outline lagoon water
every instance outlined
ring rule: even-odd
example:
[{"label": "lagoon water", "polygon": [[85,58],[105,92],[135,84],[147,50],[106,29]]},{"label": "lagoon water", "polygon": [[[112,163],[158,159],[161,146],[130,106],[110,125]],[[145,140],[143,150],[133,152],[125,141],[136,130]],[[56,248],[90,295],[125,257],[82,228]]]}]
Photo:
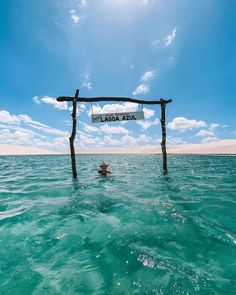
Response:
[{"label": "lagoon water", "polygon": [[[236,294],[236,157],[220,156],[169,156],[169,175],[164,177],[161,172],[161,157],[157,155],[85,155],[77,157],[78,181],[72,181],[69,156],[18,156],[0,157],[0,293],[12,295],[45,294],[118,294]],[[110,177],[99,176],[96,171],[101,160],[109,162],[113,173]]]}]

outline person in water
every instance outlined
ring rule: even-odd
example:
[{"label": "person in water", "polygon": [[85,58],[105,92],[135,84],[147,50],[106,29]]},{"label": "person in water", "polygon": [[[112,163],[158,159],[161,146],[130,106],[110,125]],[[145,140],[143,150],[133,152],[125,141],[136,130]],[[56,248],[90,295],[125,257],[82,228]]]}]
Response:
[{"label": "person in water", "polygon": [[98,170],[98,173],[102,174],[100,175],[105,175],[106,177],[107,174],[111,174],[111,173],[108,169],[107,171],[107,167],[110,166],[104,162],[102,162],[102,163],[99,167],[102,169]]}]

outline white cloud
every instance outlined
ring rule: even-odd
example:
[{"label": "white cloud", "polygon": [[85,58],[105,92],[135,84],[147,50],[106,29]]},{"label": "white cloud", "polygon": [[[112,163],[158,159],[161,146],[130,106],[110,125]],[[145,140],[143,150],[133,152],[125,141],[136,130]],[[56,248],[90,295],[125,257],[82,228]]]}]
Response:
[{"label": "white cloud", "polygon": [[84,111],[86,110],[87,106],[85,102],[81,102],[78,104],[78,108],[81,113],[81,110]]},{"label": "white cloud", "polygon": [[142,7],[146,7],[148,4],[149,0],[141,0],[140,6],[141,5]]},{"label": "white cloud", "polygon": [[[111,146],[121,147],[124,146],[137,146],[140,144],[146,143],[151,144],[149,143],[156,144],[157,139],[155,138],[157,137],[152,137],[145,134],[142,134],[138,136],[133,136],[129,134],[124,134],[121,132],[115,132],[119,130],[118,129],[114,132],[108,132],[111,130],[105,130],[108,131],[103,137],[100,132],[99,136],[94,136],[90,134],[85,133],[82,131],[78,132],[79,136],[78,145],[82,147],[100,147],[106,145],[106,147]],[[158,139],[158,144],[160,141],[160,139]]]},{"label": "white cloud", "polygon": [[[168,136],[167,139],[167,144],[172,145],[186,144],[187,142],[180,137],[178,137]],[[161,138],[160,141],[161,143]]]},{"label": "white cloud", "polygon": [[196,128],[206,127],[208,125],[203,121],[198,121],[194,119],[190,119],[190,120],[183,117],[177,117],[173,119],[173,121],[168,123],[167,126],[169,129],[173,130],[182,131],[182,132]]},{"label": "white cloud", "polygon": [[36,104],[40,104],[41,102],[40,103],[40,98],[37,96],[35,96],[34,95],[33,100]]},{"label": "white cloud", "polygon": [[203,141],[200,142],[205,143],[206,143],[215,141],[220,140],[215,136],[209,136],[211,137],[207,137],[201,140]]},{"label": "white cloud", "polygon": [[142,134],[138,137],[138,141],[141,142],[149,143],[151,141],[151,137],[148,136],[144,134]]},{"label": "white cloud", "polygon": [[147,71],[146,74],[145,72],[141,78],[141,81],[145,82],[149,82],[155,75],[155,72],[153,71]]},{"label": "white cloud", "polygon": [[121,138],[120,143],[122,145],[123,145],[130,146],[128,145],[135,146],[133,145],[137,146],[140,142],[145,143],[143,142],[148,143],[150,143],[152,139],[152,138],[144,134],[139,135],[141,136],[135,137],[134,137],[130,135],[126,135]]},{"label": "white cloud", "polygon": [[0,122],[7,124],[17,124],[21,121],[20,120],[17,116],[13,115],[11,115],[8,111],[2,110],[0,110]]},{"label": "white cloud", "polygon": [[155,111],[151,109],[145,108],[143,108],[144,116],[145,114],[145,119],[148,119],[154,116],[155,115]]},{"label": "white cloud", "polygon": [[[138,104],[134,103],[132,103],[126,102],[128,103],[124,103],[118,104],[119,103],[111,104],[106,104],[101,107],[101,106],[97,104],[93,104],[92,108],[94,114],[107,113],[116,113],[129,112],[133,112],[137,110]],[[90,117],[91,114],[91,110],[90,110],[87,112]]]},{"label": "white cloud", "polygon": [[[80,102],[78,103],[77,104],[77,113],[76,111],[77,116],[78,116],[86,110],[87,106],[85,102]],[[73,106],[69,106],[71,107],[68,107],[68,109],[71,113],[73,110]]]},{"label": "white cloud", "polygon": [[67,102],[58,102],[55,98],[47,96],[45,96],[41,98],[37,97],[37,98],[35,101],[35,96],[33,99],[36,104],[40,104],[42,102],[46,104],[52,105],[54,108],[62,110],[68,110],[68,106]]},{"label": "white cloud", "polygon": [[89,73],[85,73],[84,78],[83,87],[87,88],[88,89],[92,89],[92,84],[90,80],[90,74]]},{"label": "white cloud", "polygon": [[83,147],[87,145],[94,145],[92,146],[99,144],[97,145],[102,145],[103,143],[103,139],[102,139],[98,137],[92,137],[87,134],[81,133],[79,133],[79,138],[78,142],[79,146]]},{"label": "white cloud", "polygon": [[142,121],[136,121],[136,123],[142,127],[142,128],[146,130],[147,129],[151,127],[151,126],[158,125],[159,123],[159,119],[155,119],[154,121],[146,121],[148,120]]},{"label": "white cloud", "polygon": [[18,117],[21,121],[26,123],[31,122],[32,122],[32,121],[31,117],[25,114],[22,114],[18,115]]},{"label": "white cloud", "polygon": [[196,136],[205,137],[214,137],[215,135],[215,133],[213,131],[201,129],[196,135]]},{"label": "white cloud", "polygon": [[129,135],[126,135],[122,137],[121,140],[121,144],[124,145],[132,145],[130,146],[134,145],[137,145],[137,140],[136,138]]},{"label": "white cloud", "polygon": [[70,134],[66,131],[64,131],[54,128],[50,127],[41,123],[34,121],[28,122],[28,126],[45,133],[47,134],[54,135],[59,135],[63,136],[68,135]]},{"label": "white cloud", "polygon": [[59,146],[55,146],[53,142],[54,138],[53,137],[57,136],[57,138],[67,137],[68,139],[69,133],[65,131],[51,127],[40,122],[32,120],[32,118],[26,114],[15,115],[11,115],[8,111],[0,110],[0,142],[3,143],[19,145],[38,146],[43,146],[47,148],[49,147],[54,149],[54,150],[59,148]]},{"label": "white cloud", "polygon": [[57,137],[53,139],[53,144],[59,147],[67,147],[69,142],[69,140],[68,136],[60,136],[62,137]]},{"label": "white cloud", "polygon": [[144,134],[143,134],[138,137],[134,137],[130,135],[127,134],[119,138],[115,137],[114,137],[111,135],[106,135],[101,139],[99,144],[102,145],[106,144],[107,145],[115,146],[119,147],[126,146],[136,146],[140,143],[148,143],[151,141],[151,137],[147,136]]},{"label": "white cloud", "polygon": [[90,82],[85,82],[84,81],[83,86],[88,89],[92,89],[92,83]]},{"label": "white cloud", "polygon": [[119,146],[120,146],[121,142],[121,140],[116,138],[113,138],[113,137],[109,135],[105,135],[104,138],[104,142],[106,145]]},{"label": "white cloud", "polygon": [[61,135],[63,136],[68,135],[68,133],[67,131],[63,131],[55,128],[50,127],[47,125],[43,124],[43,123],[32,120],[28,115],[24,115],[20,114],[21,115],[17,115],[22,124],[23,123],[34,129],[39,130],[47,134],[57,135]]},{"label": "white cloud", "polygon": [[111,126],[107,124],[103,125],[102,125],[99,127],[92,126],[85,123],[83,123],[84,127],[84,131],[90,133],[94,133],[94,132],[98,133],[113,134],[129,134],[129,131],[125,128],[121,126]]},{"label": "white cloud", "polygon": [[150,89],[150,86],[146,84],[140,84],[133,92],[132,94],[135,96],[137,95],[144,94],[148,93]]},{"label": "white cloud", "polygon": [[46,137],[45,135],[41,134],[38,133],[33,130],[27,128],[27,126],[25,127],[20,126],[22,125],[14,125],[14,124],[12,125],[0,124],[0,128],[3,130],[9,130],[11,132],[21,131],[22,132],[29,132],[35,136],[39,137],[43,139],[47,138]]},{"label": "white cloud", "polygon": [[218,140],[218,138],[216,134],[215,133],[215,129],[221,126],[219,125],[221,124],[215,123],[211,123],[208,129],[208,130],[203,129],[199,131],[196,135],[197,136],[199,136],[203,138],[201,142],[204,143],[210,142]]},{"label": "white cloud", "polygon": [[134,90],[132,94],[135,96],[137,95],[144,94],[148,93],[150,90],[150,83],[152,79],[153,79],[155,75],[155,71],[151,70],[146,72],[141,76],[140,80],[142,83]]},{"label": "white cloud", "polygon": [[213,141],[218,140],[218,139],[215,133],[215,129],[219,127],[220,125],[217,123],[211,123],[208,129],[209,130],[203,129],[202,129],[195,135],[198,136],[199,136],[203,138],[201,142],[203,143],[205,142],[209,142]]},{"label": "white cloud", "polygon": [[84,124],[84,131],[89,133],[92,132],[99,132],[99,128],[97,127],[91,126],[87,124]]},{"label": "white cloud", "polygon": [[111,126],[107,124],[100,126],[99,129],[99,130],[103,132],[103,133],[112,134],[127,134],[130,132],[127,129],[121,126]]},{"label": "white cloud", "polygon": [[26,145],[31,144],[33,143],[34,133],[33,133],[29,130],[15,130],[15,131],[8,129],[4,129],[0,131],[0,143],[9,144]]},{"label": "white cloud", "polygon": [[84,7],[87,6],[87,0],[80,0],[80,5],[79,3],[80,7]]},{"label": "white cloud", "polygon": [[209,129],[210,131],[214,131],[216,128],[220,127],[220,124],[216,123],[211,123]]},{"label": "white cloud", "polygon": [[176,32],[177,28],[175,26],[174,28],[170,34],[165,38],[163,39],[165,43],[166,46],[172,45],[171,44],[175,38],[176,36]]},{"label": "white cloud", "polygon": [[70,16],[72,20],[73,23],[76,24],[80,21],[80,16],[76,14],[76,11],[74,10],[70,10]]},{"label": "white cloud", "polygon": [[[57,137],[57,139],[55,143],[53,138],[48,138],[29,129],[20,127],[18,126],[12,126],[9,128],[0,130],[0,143],[16,145],[21,145],[35,147],[40,147],[49,148],[53,150],[58,150],[62,147],[62,143],[59,147],[59,142],[60,138],[66,138],[65,136],[63,137]],[[69,145],[68,144],[68,136],[67,139],[67,144],[68,145],[64,144],[64,148]]]}]

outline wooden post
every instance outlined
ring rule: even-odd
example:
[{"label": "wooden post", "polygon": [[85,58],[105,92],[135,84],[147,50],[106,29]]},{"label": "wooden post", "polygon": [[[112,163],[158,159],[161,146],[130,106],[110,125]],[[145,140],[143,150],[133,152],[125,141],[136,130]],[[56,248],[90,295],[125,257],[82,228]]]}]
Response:
[{"label": "wooden post", "polygon": [[76,180],[77,176],[76,163],[75,154],[74,141],[76,134],[76,116],[77,104],[77,100],[79,96],[79,91],[77,88],[74,99],[73,100],[73,110],[71,115],[72,117],[72,132],[70,138],[69,137],[70,145],[71,156],[72,172],[73,176]]},{"label": "wooden post", "polygon": [[161,145],[163,157],[163,173],[166,174],[167,174],[167,160],[166,143],[166,129],[165,114],[166,104],[164,100],[162,99],[160,99],[161,103],[161,119],[162,135],[162,140]]}]

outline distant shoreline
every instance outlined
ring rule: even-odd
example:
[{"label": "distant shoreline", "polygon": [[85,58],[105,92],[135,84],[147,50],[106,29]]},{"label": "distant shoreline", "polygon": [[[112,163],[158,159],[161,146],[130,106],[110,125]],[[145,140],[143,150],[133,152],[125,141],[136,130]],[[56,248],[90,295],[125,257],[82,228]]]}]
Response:
[{"label": "distant shoreline", "polygon": [[[167,151],[168,155],[196,155],[229,156],[236,156],[236,140],[224,140],[207,143],[195,144],[191,144],[171,145],[167,146]],[[76,154],[79,155],[103,155],[122,154],[161,154],[161,148],[159,144],[155,146],[147,146],[125,147],[102,148],[84,149],[77,149]],[[14,146],[10,145],[0,144],[0,156],[4,156],[31,155],[69,155],[69,145],[68,150],[64,151],[55,151],[31,147],[21,146]]]},{"label": "distant shoreline", "polygon": [[[131,155],[135,156],[142,155],[150,155],[148,156],[155,155],[162,156],[162,154],[158,153],[112,153],[114,154],[109,153],[99,154],[94,153],[90,153],[84,154],[86,153],[80,154],[81,153],[76,153],[76,156],[97,156],[101,155],[108,156],[114,156]],[[6,155],[0,154],[0,157],[18,157],[43,156],[47,157],[54,156],[59,156],[70,157],[70,154],[65,153],[67,154],[60,153],[62,154],[8,154]],[[168,154],[168,156],[200,156],[204,157],[209,156],[214,157],[224,157],[228,156],[231,157],[235,157],[236,155],[236,154],[176,154],[170,153],[172,154]]]}]

